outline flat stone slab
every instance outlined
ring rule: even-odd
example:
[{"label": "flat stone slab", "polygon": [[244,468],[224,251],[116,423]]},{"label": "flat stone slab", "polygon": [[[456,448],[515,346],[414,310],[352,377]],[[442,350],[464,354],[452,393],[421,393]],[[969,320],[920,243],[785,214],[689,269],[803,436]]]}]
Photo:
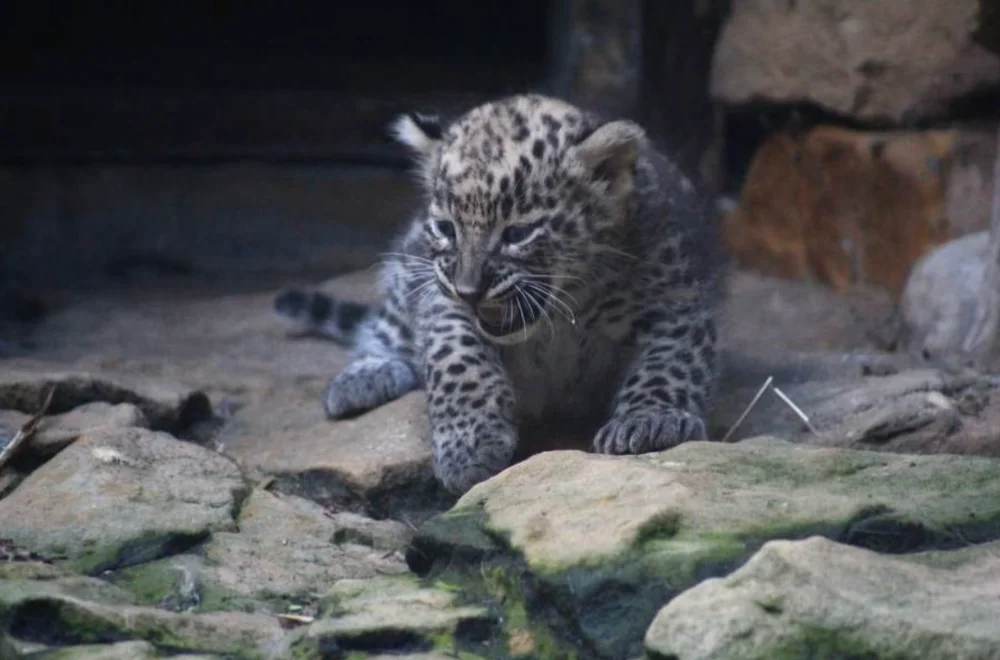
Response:
[{"label": "flat stone slab", "polygon": [[198,390],[165,381],[122,375],[52,371],[45,365],[39,365],[37,369],[29,369],[20,361],[20,367],[0,370],[0,409],[14,410],[27,414],[34,414],[41,406],[50,388],[54,385],[56,390],[49,412],[55,414],[66,412],[84,404],[99,402],[114,404],[129,403],[140,409],[153,429],[174,431],[211,416],[211,405],[206,395]]},{"label": "flat stone slab", "polygon": [[724,574],[742,563],[767,540],[819,535],[882,551],[896,552],[955,546],[1000,537],[1000,460],[951,456],[917,456],[800,446],[767,437],[736,444],[692,442],[662,453],[633,457],[606,457],[577,452],[551,452],[533,457],[470,490],[451,511],[424,525],[408,558],[412,567],[424,573],[453,563],[475,565],[487,559],[523,558],[525,570],[546,585],[548,600],[583,633],[588,652],[607,658],[632,657],[641,651],[641,637],[656,611],[673,596],[708,576]]},{"label": "flat stone slab", "polygon": [[1000,658],[1000,543],[990,543],[965,550],[890,557],[816,537],[800,541],[772,541],[763,546],[745,565],[725,578],[709,579],[679,595],[658,613],[644,639],[649,657],[694,660],[733,658],[766,660],[789,657],[922,657],[946,660]]},{"label": "flat stone slab", "polygon": [[[5,621],[6,635],[20,643],[67,646],[105,644],[127,640],[150,642],[161,650],[216,654],[232,657],[265,657],[277,650],[285,633],[274,617],[234,612],[183,614],[134,605],[130,595],[100,580],[82,577],[65,577],[49,580],[0,579],[0,620]],[[89,652],[102,651],[113,655],[80,656],[118,658],[115,648],[95,649],[90,647]],[[79,657],[64,649],[65,657]]]},{"label": "flat stone slab", "polygon": [[[39,660],[157,660],[164,657],[163,653],[152,644],[144,641],[131,641],[112,644],[91,644],[70,646],[47,652],[36,652],[30,657]],[[193,654],[183,653],[176,655],[170,654],[171,660],[215,660],[223,657],[213,654]]]},{"label": "flat stone slab", "polygon": [[[105,428],[149,428],[149,422],[143,413],[137,406],[127,403],[115,405],[99,401],[82,405],[62,414],[49,415],[44,418],[26,446],[26,450],[45,456],[51,456],[83,435]],[[20,428],[31,419],[31,415],[11,410],[0,410],[0,425],[10,429]]]},{"label": "flat stone slab", "polygon": [[239,532],[216,532],[203,549],[206,565],[197,580],[208,589],[221,589],[231,594],[256,599],[279,598],[290,600],[320,597],[340,580],[352,578],[358,579],[405,573],[407,569],[402,552],[409,540],[411,532],[404,524],[392,521],[373,521],[358,516],[326,514],[320,505],[292,496],[281,496],[255,489],[244,505],[238,521]]},{"label": "flat stone slab", "polygon": [[459,652],[461,645],[486,642],[492,634],[493,620],[485,607],[459,604],[456,592],[421,585],[412,575],[364,580],[343,580],[329,591],[322,606],[321,618],[289,636],[283,654],[290,657],[316,657],[319,649],[363,650],[374,654],[392,654],[396,657],[405,651],[426,652],[435,650]]},{"label": "flat stone slab", "polygon": [[[1000,417],[1000,396],[996,379],[969,373],[956,373],[934,368],[896,368],[896,362],[874,356],[867,360],[860,356],[857,361],[844,359],[840,373],[824,361],[796,359],[788,361],[785,369],[772,362],[768,371],[760,371],[757,382],[742,384],[739,388],[725,387],[716,403],[712,418],[717,436],[720,440],[744,412],[768,376],[774,376],[774,383],[809,417],[812,428],[807,427],[793,409],[771,392],[764,394],[729,439],[736,440],[764,433],[804,444],[925,454],[936,453],[1000,456],[1000,437],[994,432]],[[881,375],[862,375],[862,369],[876,370],[881,368],[889,372]]]},{"label": "flat stone slab", "polygon": [[321,405],[321,388],[314,391],[289,390],[277,391],[267,400],[255,404],[253,414],[246,410],[224,428],[217,441],[254,474],[276,476],[283,490],[319,501],[340,501],[359,502],[373,499],[396,490],[434,489],[424,392],[414,392],[355,419],[331,421],[326,418]]},{"label": "flat stone slab", "polygon": [[67,564],[84,573],[94,573],[148,561],[207,537],[210,532],[235,529],[235,509],[247,490],[238,467],[231,460],[196,445],[176,439],[164,433],[135,428],[99,430],[83,437],[28,476],[12,493],[0,501],[0,530],[17,546]]}]

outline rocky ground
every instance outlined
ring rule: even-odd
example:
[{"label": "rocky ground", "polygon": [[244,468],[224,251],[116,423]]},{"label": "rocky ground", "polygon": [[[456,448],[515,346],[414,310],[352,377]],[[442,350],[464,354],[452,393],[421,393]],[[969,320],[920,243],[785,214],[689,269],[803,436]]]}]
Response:
[{"label": "rocky ground", "polygon": [[[62,300],[38,327],[7,342],[9,356],[0,360],[0,448],[10,441],[56,386],[50,409],[28,444],[0,474],[0,658],[601,658],[1000,657],[1000,404],[994,379],[884,350],[896,343],[891,303],[875,291],[838,296],[825,289],[738,273],[732,277],[723,327],[728,369],[711,426],[713,440],[641,457],[609,458],[578,451],[582,440],[534,431],[536,453],[454,502],[431,479],[421,396],[418,392],[355,420],[330,424],[319,406],[320,392],[347,355],[324,341],[290,337],[270,309],[276,285],[240,291],[219,287],[139,287]],[[364,299],[372,296],[372,272],[359,272],[324,284],[333,293]],[[734,431],[729,432],[768,378],[809,417],[809,426],[773,391],[766,392]]]}]

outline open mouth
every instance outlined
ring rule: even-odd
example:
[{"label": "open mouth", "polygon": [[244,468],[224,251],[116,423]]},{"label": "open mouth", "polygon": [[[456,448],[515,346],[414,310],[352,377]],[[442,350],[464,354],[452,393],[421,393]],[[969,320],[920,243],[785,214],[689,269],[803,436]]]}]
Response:
[{"label": "open mouth", "polygon": [[548,302],[548,295],[543,292],[543,287],[521,287],[519,294],[512,290],[507,296],[479,304],[475,311],[481,330],[494,337],[503,337],[520,331],[532,326],[541,316]]}]

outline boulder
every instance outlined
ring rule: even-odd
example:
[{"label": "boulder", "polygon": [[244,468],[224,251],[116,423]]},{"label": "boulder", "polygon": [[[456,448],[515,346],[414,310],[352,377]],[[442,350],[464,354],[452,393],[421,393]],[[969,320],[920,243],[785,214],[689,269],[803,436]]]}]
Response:
[{"label": "boulder", "polygon": [[739,263],[772,275],[789,278],[812,278],[843,291],[866,284],[881,287],[898,297],[914,264],[929,251],[950,239],[983,230],[989,226],[993,163],[996,151],[995,131],[959,130],[867,132],[820,125],[806,132],[779,131],[766,139],[753,158],[736,209],[724,219],[724,238]]},{"label": "boulder", "polygon": [[790,103],[811,102],[836,113],[871,121],[909,122],[941,115],[951,102],[1000,82],[1000,62],[995,43],[978,44],[981,12],[988,4],[987,0],[955,0],[945,3],[934,0],[895,0],[891,2],[869,2],[865,0],[814,0],[806,3],[783,0],[744,0],[734,4],[718,41],[710,78],[711,96],[732,106],[758,102]]},{"label": "boulder", "polygon": [[[769,540],[821,535],[854,545],[892,553],[953,546],[1000,537],[1000,460],[951,456],[915,456],[798,446],[764,437],[736,444],[691,442],[662,453],[633,457],[608,457],[568,451],[540,454],[471,489],[452,510],[424,525],[407,559],[416,571],[439,576],[466,566],[466,580],[497,571],[520,572],[532,587],[526,594],[527,606],[553,617],[581,635],[581,655],[600,658],[634,657],[641,649],[642,636],[657,610],[672,597],[707,577],[729,573]],[[519,570],[513,560],[524,561]]]},{"label": "boulder", "polygon": [[990,256],[988,231],[983,231],[951,241],[935,249],[918,261],[909,277],[900,302],[901,314],[904,326],[905,347],[911,351],[939,355],[950,355],[962,352],[966,338],[970,336],[978,307],[982,302],[981,290]]},{"label": "boulder", "polygon": [[764,545],[744,566],[726,577],[707,580],[677,596],[657,614],[644,639],[648,657],[687,660],[738,658],[749,660],[794,657],[906,657],[951,660],[1000,657],[1000,542],[958,551],[901,556],[888,556],[815,537],[799,541],[773,541]]},{"label": "boulder", "polygon": [[0,526],[4,536],[26,549],[74,567],[81,572],[92,573],[148,561],[203,540],[212,531],[234,530],[236,509],[247,491],[239,468],[226,457],[162,433],[136,428],[98,430],[81,438],[27,477],[12,493],[0,501]]}]

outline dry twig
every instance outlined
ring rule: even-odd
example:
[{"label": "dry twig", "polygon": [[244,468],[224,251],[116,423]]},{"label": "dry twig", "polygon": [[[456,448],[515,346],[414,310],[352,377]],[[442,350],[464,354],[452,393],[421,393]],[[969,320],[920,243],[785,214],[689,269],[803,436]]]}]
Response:
[{"label": "dry twig", "polygon": [[742,423],[756,405],[765,392],[770,388],[773,382],[773,376],[769,376],[765,382],[756,394],[747,407],[736,421],[722,438],[721,442],[726,443],[731,436]]},{"label": "dry twig", "polygon": [[19,450],[31,437],[36,431],[42,420],[45,416],[52,402],[56,388],[54,383],[50,388],[40,409],[33,415],[31,419],[22,426],[7,445],[0,453],[0,470],[16,455]]},{"label": "dry twig", "polygon": [[806,426],[815,435],[820,435],[819,431],[813,426],[810,419],[802,409],[798,406],[782,391],[777,387],[773,385],[774,376],[769,376],[740,416],[723,437],[721,442],[727,442],[735,431],[740,426],[762,397],[769,389],[785,404],[790,408],[793,412]]}]

